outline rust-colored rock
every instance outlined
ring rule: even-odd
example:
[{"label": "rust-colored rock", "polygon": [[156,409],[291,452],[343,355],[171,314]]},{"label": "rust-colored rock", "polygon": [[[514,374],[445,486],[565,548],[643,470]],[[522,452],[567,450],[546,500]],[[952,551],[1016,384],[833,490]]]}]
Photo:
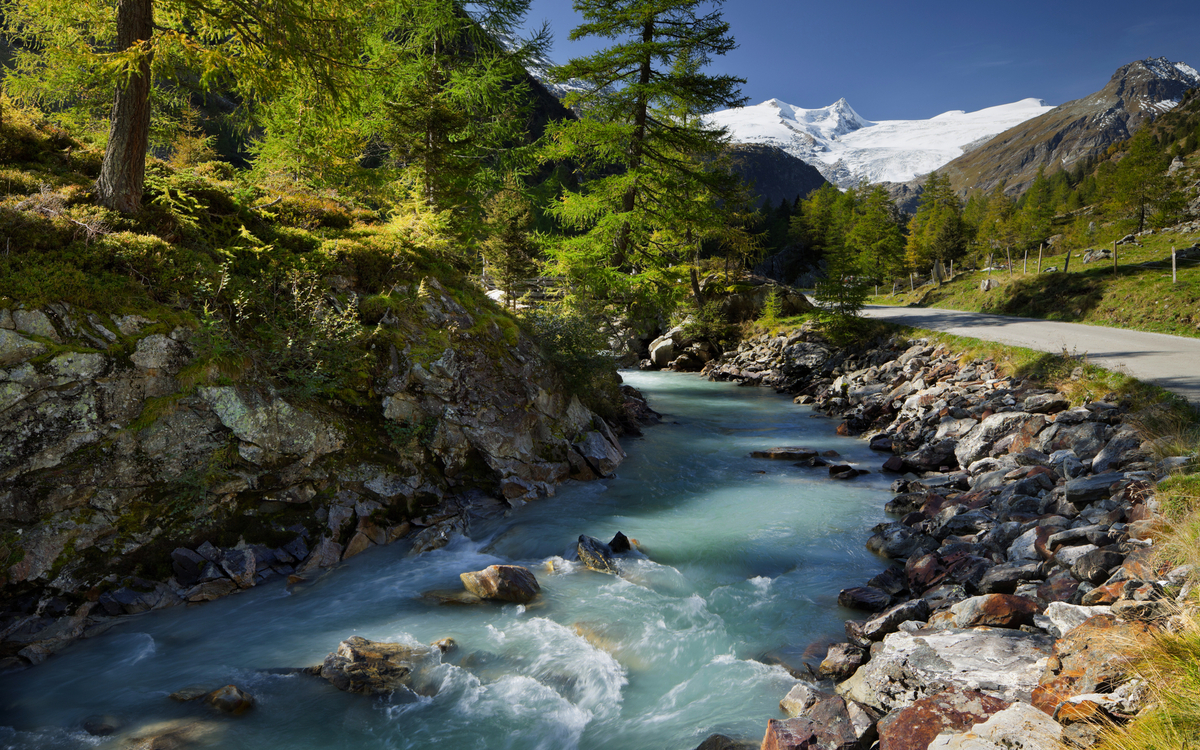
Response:
[{"label": "rust-colored rock", "polygon": [[1120,581],[1110,584],[1100,586],[1085,594],[1082,599],[1081,603],[1085,606],[1112,605],[1121,596],[1125,581]]},{"label": "rust-colored rock", "polygon": [[532,601],[540,592],[540,587],[532,572],[522,566],[502,565],[493,565],[481,571],[462,573],[460,578],[468,592],[483,599],[490,599],[524,604]]},{"label": "rust-colored rock", "polygon": [[955,616],[955,626],[962,628],[985,626],[1007,628],[1018,628],[1024,625],[1032,625],[1039,608],[1035,602],[1025,597],[1005,594],[988,594],[971,598],[952,606],[951,611]]},{"label": "rust-colored rock", "polygon": [[1009,707],[1010,703],[977,691],[950,689],[918,701],[905,708],[894,711],[883,718],[878,725],[880,750],[925,750],[938,734],[949,731],[964,731]]},{"label": "rust-colored rock", "polygon": [[1051,716],[1055,715],[1063,701],[1074,696],[1095,693],[1111,693],[1125,681],[1131,669],[1131,654],[1139,650],[1139,645],[1149,639],[1156,629],[1144,622],[1124,622],[1111,615],[1096,615],[1072,630],[1055,643],[1056,656],[1050,659],[1032,699],[1033,705]]},{"label": "rust-colored rock", "polygon": [[773,719],[769,720],[766,732],[760,750],[799,750],[811,748],[815,750],[818,746],[815,723],[810,719],[799,717],[782,721]]}]

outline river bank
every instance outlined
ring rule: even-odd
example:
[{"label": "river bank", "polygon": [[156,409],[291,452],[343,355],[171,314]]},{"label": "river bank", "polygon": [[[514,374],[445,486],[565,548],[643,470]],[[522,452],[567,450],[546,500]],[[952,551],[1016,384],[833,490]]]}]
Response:
[{"label": "river bank", "polygon": [[[862,435],[879,454],[880,469],[895,477],[887,509],[897,520],[877,526],[867,547],[896,563],[883,574],[842,591],[839,602],[863,612],[863,619],[846,621],[846,641],[832,646],[814,674],[821,682],[792,690],[780,705],[792,718],[769,722],[762,748],[869,746],[877,740],[882,748],[1044,748],[1061,741],[1078,748],[1094,745],[1105,722],[1123,721],[1144,707],[1144,691],[1129,669],[1140,643],[1170,623],[1190,570],[1164,570],[1155,559],[1156,482],[1187,458],[1156,458],[1162,447],[1142,438],[1128,402],[1106,394],[1077,407],[1055,389],[1002,373],[993,361],[963,361],[945,345],[895,336],[839,352],[809,329],[751,339],[703,368],[707,378],[777,388],[839,420],[841,434]],[[772,457],[818,463],[817,453],[791,445]],[[831,475],[851,478],[854,474],[831,466]]]},{"label": "river bank", "polygon": [[[564,483],[555,496],[471,521],[468,536],[456,535],[441,549],[413,555],[412,539],[371,548],[300,585],[278,579],[212,602],[128,616],[103,636],[80,641],[36,667],[0,676],[0,724],[13,729],[0,743],[30,749],[118,746],[158,725],[208,727],[195,746],[421,748],[433,743],[494,748],[690,750],[712,733],[750,738],[778,713],[778,701],[840,635],[846,612],[836,602],[845,582],[888,566],[863,546],[873,526],[884,520],[890,481],[875,472],[850,486],[829,481],[824,470],[753,459],[750,454],[797,438],[854,465],[868,465],[875,456],[861,440],[836,434],[836,424],[767,389],[743,389],[670,373],[631,373],[626,376],[664,416],[662,424],[621,442],[629,456],[610,480]],[[453,637],[459,647],[439,657],[440,692],[405,702],[402,688],[388,699],[348,694],[315,677],[280,671],[317,665],[354,634],[376,641],[427,644]],[[536,576],[542,595],[531,604],[444,605],[424,595],[461,586],[460,574],[498,564],[524,566]],[[571,559],[580,534],[608,541],[618,530],[639,541],[642,553],[622,555],[620,577],[592,572]],[[176,704],[168,695],[194,684],[210,689],[233,683],[257,698],[255,706],[241,716],[225,716],[195,702]],[[85,734],[80,723],[97,713],[124,721],[104,740]]]}]

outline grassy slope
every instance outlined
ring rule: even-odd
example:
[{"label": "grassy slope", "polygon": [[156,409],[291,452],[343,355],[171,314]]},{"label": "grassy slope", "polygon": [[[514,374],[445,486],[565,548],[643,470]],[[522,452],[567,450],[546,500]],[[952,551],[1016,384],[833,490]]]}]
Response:
[{"label": "grassy slope", "polygon": [[[1200,241],[1200,236],[1165,232],[1139,238],[1142,247],[1128,245],[1118,246],[1118,266],[1115,276],[1111,259],[1084,264],[1081,251],[1073,252],[1068,272],[1037,274],[1037,254],[1033,253],[1025,274],[1023,256],[1013,258],[1013,275],[1003,271],[957,273],[954,279],[938,288],[918,287],[915,292],[900,290],[897,295],[880,295],[869,300],[876,304],[938,307],[1109,326],[1200,338],[1200,261],[1179,261],[1177,283],[1172,283],[1171,248],[1184,249]],[[1043,268],[1064,266],[1065,255],[1043,258]],[[980,291],[981,281],[988,278],[998,281],[1001,286],[988,292]],[[1095,246],[1112,248],[1111,242]]]}]

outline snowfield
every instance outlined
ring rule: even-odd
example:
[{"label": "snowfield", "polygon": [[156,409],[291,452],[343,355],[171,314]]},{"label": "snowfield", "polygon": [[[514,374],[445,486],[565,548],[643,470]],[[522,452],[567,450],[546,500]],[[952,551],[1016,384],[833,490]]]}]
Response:
[{"label": "snowfield", "polygon": [[706,118],[714,125],[728,128],[733,142],[774,145],[814,166],[831,182],[844,189],[866,182],[905,182],[935,170],[1001,132],[1054,109],[1041,100],[1031,98],[970,113],[959,110],[947,112],[927,120],[897,120],[869,121],[857,114],[844,98],[825,108],[805,109],[772,99],[756,106],[720,111]]}]

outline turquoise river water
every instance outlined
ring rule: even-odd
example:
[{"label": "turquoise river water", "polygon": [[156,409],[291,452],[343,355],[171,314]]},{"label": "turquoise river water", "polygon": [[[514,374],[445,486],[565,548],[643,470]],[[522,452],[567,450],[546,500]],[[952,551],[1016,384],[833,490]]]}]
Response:
[{"label": "turquoise river water", "polygon": [[[710,383],[689,375],[633,372],[625,380],[644,391],[665,422],[624,443],[629,457],[611,480],[567,484],[558,494],[474,527],[443,549],[410,558],[404,542],[367,551],[306,586],[287,591],[281,580],[202,606],[179,607],[129,618],[102,636],[75,644],[36,668],[0,676],[0,748],[120,747],[119,739],[90,737],[80,729],[85,716],[116,715],[131,735],[144,725],[194,717],[212,726],[202,746],[263,749],[353,748],[357,750],[447,747],[495,750],[690,750],[713,732],[758,739],[796,678],[757,659],[767,653],[841,638],[842,620],[853,615],[836,604],[839,589],[861,584],[886,566],[863,548],[871,527],[884,519],[888,480],[877,472],[880,460],[862,441],[836,436],[834,423],[768,390]],[[263,671],[319,663],[341,640],[356,634],[372,639],[423,642],[452,637],[460,646],[437,670],[437,695],[408,702],[341,693],[317,678]],[[544,595],[531,605],[436,606],[420,596],[423,591],[459,587],[458,574],[497,563],[523,564],[536,573]],[[549,573],[545,561],[556,556],[570,559],[580,533],[607,540],[618,530],[640,541],[647,559],[626,559],[622,577],[603,576],[571,563]],[[779,445],[832,449],[873,472],[850,482],[831,481],[824,470],[749,458],[749,451]],[[257,705],[242,717],[217,717],[202,705],[174,703],[167,694],[194,683],[238,685],[256,695]]]}]

